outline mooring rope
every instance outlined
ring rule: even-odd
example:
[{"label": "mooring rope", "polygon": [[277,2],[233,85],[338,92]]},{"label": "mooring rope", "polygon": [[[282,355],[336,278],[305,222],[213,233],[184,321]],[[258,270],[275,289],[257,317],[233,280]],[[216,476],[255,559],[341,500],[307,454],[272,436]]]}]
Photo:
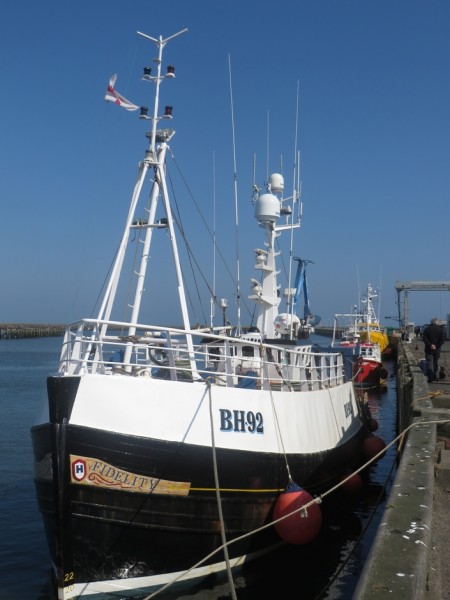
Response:
[{"label": "mooring rope", "polygon": [[214,431],[214,425],[212,405],[212,388],[210,378],[206,378],[206,382],[209,393],[209,408],[210,416],[211,436],[213,461],[215,485],[221,532],[222,543],[224,548],[224,556],[227,568],[227,572],[230,589],[233,600],[237,600],[233,577],[230,564],[225,529],[219,483],[218,474],[215,440]]},{"label": "mooring rope", "polygon": [[161,588],[142,600],[149,600],[155,597],[171,586],[182,577],[202,564],[219,551],[223,549],[231,595],[233,600],[237,600],[236,592],[228,552],[228,547],[232,542],[227,542],[226,537],[220,492],[220,488],[219,484],[214,429],[214,425],[212,409],[212,403],[211,380],[207,377],[206,382],[209,394],[209,405],[211,432],[212,449],[215,485],[215,486],[221,531],[222,545],[203,559],[171,581],[166,584]]},{"label": "mooring rope", "polygon": [[[268,384],[273,416],[276,424],[277,437],[281,446],[282,453],[285,461],[285,466],[289,482],[293,482],[287,457],[287,454],[284,447],[283,439],[281,433],[281,429],[279,423],[272,391],[269,378],[268,365],[268,361],[264,359],[263,363],[266,377]],[[260,354],[262,357],[263,350],[263,346],[261,343],[260,348]],[[273,361],[273,355],[272,358]]]},{"label": "mooring rope", "polygon": [[247,538],[267,529],[297,513],[305,513],[309,507],[315,504],[321,504],[325,498],[341,487],[355,475],[359,473],[381,457],[391,446],[404,437],[407,432],[414,427],[425,425],[441,425],[450,422],[450,418],[441,420],[430,420],[418,421],[409,425],[397,436],[379,452],[370,459],[359,468],[343,479],[337,484],[322,494],[314,498],[307,503],[289,513],[258,528],[226,542],[214,550],[187,570],[183,572],[171,581],[155,592],[142,600],[149,600],[155,597],[192,571],[203,564],[216,554],[228,547]]}]

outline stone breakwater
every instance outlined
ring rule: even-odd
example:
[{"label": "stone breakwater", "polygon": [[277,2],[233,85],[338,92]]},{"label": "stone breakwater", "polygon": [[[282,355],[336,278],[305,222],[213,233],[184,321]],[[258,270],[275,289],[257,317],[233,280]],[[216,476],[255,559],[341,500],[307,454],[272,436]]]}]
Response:
[{"label": "stone breakwater", "polygon": [[66,325],[56,324],[37,324],[15,323],[0,323],[0,339],[13,339],[63,336]]}]

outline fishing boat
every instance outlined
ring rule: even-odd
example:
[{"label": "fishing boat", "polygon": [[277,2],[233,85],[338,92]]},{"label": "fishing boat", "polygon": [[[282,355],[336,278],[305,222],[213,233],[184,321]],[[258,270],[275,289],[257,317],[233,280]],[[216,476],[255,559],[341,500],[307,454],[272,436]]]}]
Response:
[{"label": "fishing boat", "polygon": [[358,355],[354,365],[354,379],[355,385],[366,387],[379,387],[385,385],[388,376],[388,372],[382,361],[380,348],[377,343],[367,342],[361,342],[359,345]]},{"label": "fishing boat", "polygon": [[382,354],[388,348],[389,342],[388,336],[384,328],[380,325],[379,318],[376,313],[374,306],[373,301],[377,296],[370,283],[367,286],[367,290],[365,295],[362,299],[363,308],[361,320],[357,324],[361,340],[378,344]]},{"label": "fishing boat", "polygon": [[[320,530],[320,508],[315,499],[339,481],[343,473],[362,463],[362,447],[368,436],[367,420],[351,380],[346,378],[341,352],[314,353],[311,346],[300,342],[290,294],[283,312],[280,304],[277,238],[287,231],[288,237],[300,227],[300,192],[284,197],[284,177],[274,172],[264,188],[255,188],[252,211],[262,234],[261,247],[255,250],[255,278],[251,281],[249,298],[257,304],[256,322],[246,327],[227,323],[199,328],[191,326],[183,268],[177,244],[179,226],[167,183],[174,130],[163,126],[173,118],[171,105],[160,110],[161,87],[175,78],[174,65],[163,68],[163,49],[187,30],[183,30],[167,38],[138,34],[156,46],[155,72],[145,66],[143,79],[154,85],[153,115],[119,95],[112,77],[106,98],[129,110],[139,110],[142,123],[151,125],[127,212],[124,229],[96,317],[84,318],[66,327],[58,369],[47,378],[48,399],[32,431],[36,492],[51,555],[59,599],[135,596],[159,591],[167,586],[189,587],[207,577],[231,576],[248,561],[285,543],[307,544]],[[176,277],[182,323],[179,327],[155,325],[143,318],[143,299],[149,306],[145,284],[156,250],[153,239],[164,232]],[[281,505],[287,497],[313,502],[284,529],[273,522],[293,517]],[[117,317],[123,282],[128,286],[131,274],[133,290],[126,320]],[[152,187],[150,193],[143,193],[144,181]],[[164,298],[162,283],[157,293]]]},{"label": "fishing boat", "polygon": [[366,322],[366,314],[355,313],[341,313],[335,314],[332,342],[331,347],[342,351],[345,360],[350,368],[350,373],[346,372],[348,376],[351,376],[356,386],[366,388],[383,386],[386,382],[388,375],[387,369],[383,366],[381,349],[379,344],[369,341],[369,333],[366,329],[366,336],[362,336],[361,323]]}]

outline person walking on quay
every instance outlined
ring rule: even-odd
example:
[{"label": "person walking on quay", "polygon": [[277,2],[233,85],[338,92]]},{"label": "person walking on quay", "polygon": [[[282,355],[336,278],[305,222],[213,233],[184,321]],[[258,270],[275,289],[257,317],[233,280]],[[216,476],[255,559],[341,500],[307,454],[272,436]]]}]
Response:
[{"label": "person walking on quay", "polygon": [[431,323],[424,329],[422,338],[425,346],[425,355],[427,367],[427,375],[429,383],[438,379],[438,371],[439,369],[438,364],[441,348],[445,341],[445,336],[443,328],[438,325],[438,319],[435,317],[431,319]]}]

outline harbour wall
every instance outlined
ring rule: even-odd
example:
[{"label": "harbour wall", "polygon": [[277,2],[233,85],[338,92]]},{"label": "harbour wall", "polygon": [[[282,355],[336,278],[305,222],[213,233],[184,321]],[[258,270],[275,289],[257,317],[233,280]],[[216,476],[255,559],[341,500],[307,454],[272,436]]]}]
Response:
[{"label": "harbour wall", "polygon": [[17,324],[7,323],[0,323],[0,339],[13,339],[63,336],[66,326],[59,324],[27,324],[21,323]]},{"label": "harbour wall", "polygon": [[[382,600],[386,598],[405,598],[419,600],[441,600],[448,597],[450,578],[450,536],[448,494],[450,490],[450,373],[445,379],[429,384],[419,365],[424,356],[423,342],[419,339],[408,343],[398,340],[397,369],[398,432],[403,435],[398,442],[399,463],[396,475],[376,537],[355,591],[354,598],[360,600]],[[446,342],[441,356],[450,351],[450,342]]]}]

